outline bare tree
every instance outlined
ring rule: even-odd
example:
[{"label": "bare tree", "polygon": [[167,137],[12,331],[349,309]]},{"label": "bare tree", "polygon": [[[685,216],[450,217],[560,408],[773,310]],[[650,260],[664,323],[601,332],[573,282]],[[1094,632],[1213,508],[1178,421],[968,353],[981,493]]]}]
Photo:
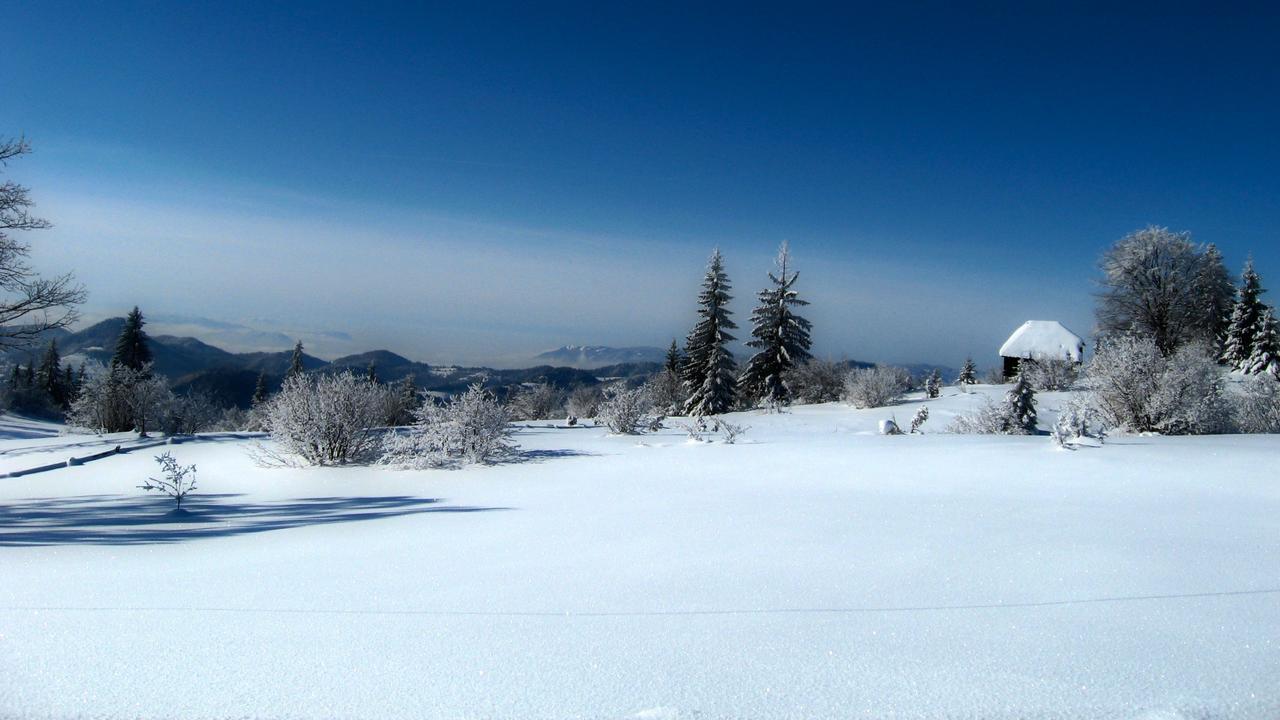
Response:
[{"label": "bare tree", "polygon": [[[0,186],[0,347],[20,347],[37,339],[49,329],[66,327],[77,320],[76,306],[85,300],[85,291],[70,274],[46,278],[38,275],[28,262],[31,246],[9,235],[9,231],[23,231],[49,228],[50,222],[29,213],[34,204],[28,195],[28,188],[7,179]],[[0,138],[0,171],[7,166],[8,161],[30,152],[30,145],[23,137],[15,139]]]}]

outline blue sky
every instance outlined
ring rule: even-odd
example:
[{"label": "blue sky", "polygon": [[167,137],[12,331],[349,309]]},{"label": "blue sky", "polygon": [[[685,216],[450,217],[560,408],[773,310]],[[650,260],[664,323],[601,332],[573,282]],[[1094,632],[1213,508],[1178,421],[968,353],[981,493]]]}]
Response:
[{"label": "blue sky", "polygon": [[137,303],[154,316],[208,318],[315,340],[321,354],[381,346],[427,361],[516,363],[540,349],[568,343],[662,344],[687,332],[704,260],[715,245],[725,252],[743,324],[779,241],[792,243],[820,354],[889,362],[991,360],[1002,339],[1024,319],[1051,318],[1088,333],[1097,255],[1113,240],[1146,224],[1166,225],[1219,245],[1235,272],[1251,250],[1265,279],[1280,276],[1279,18],[1260,10],[1200,6],[1116,11],[1102,4],[1058,10],[991,4],[961,10],[921,3],[905,9],[790,4],[768,8],[675,4],[454,4],[431,9],[345,3],[268,7],[266,3],[108,5],[41,2],[11,8],[1,29],[0,134],[26,133],[38,152],[9,167],[8,176],[26,184],[55,229],[31,237],[41,268],[75,270],[91,292],[87,316],[118,314]]}]

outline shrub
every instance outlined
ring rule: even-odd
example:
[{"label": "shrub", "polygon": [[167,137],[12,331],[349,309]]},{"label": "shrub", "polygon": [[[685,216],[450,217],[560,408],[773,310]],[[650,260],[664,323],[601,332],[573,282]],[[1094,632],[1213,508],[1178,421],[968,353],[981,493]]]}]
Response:
[{"label": "shrub", "polygon": [[860,368],[852,370],[846,374],[844,381],[845,399],[858,408],[882,407],[894,403],[910,387],[908,376],[903,369],[885,366],[877,366],[870,368]]},{"label": "shrub", "polygon": [[1233,419],[1236,426],[1242,433],[1280,433],[1280,382],[1266,375],[1257,375],[1246,380],[1233,404]]},{"label": "shrub", "polygon": [[992,434],[1019,435],[1034,434],[1036,430],[1036,413],[1034,392],[1022,376],[1019,376],[1013,387],[1007,392],[1002,402],[996,403],[985,397],[981,406],[972,412],[957,416],[947,428],[947,432],[959,434]]},{"label": "shrub", "polygon": [[649,413],[653,406],[651,396],[647,387],[632,389],[617,389],[599,406],[598,419],[606,424],[614,434],[639,434],[651,424]]},{"label": "shrub", "polygon": [[1086,440],[1095,440],[1099,445],[1104,440],[1105,434],[1101,419],[1096,409],[1091,405],[1086,397],[1079,395],[1073,395],[1061,407],[1058,419],[1051,433],[1053,441],[1060,447],[1072,449]]},{"label": "shrub", "polygon": [[596,418],[600,405],[604,400],[604,393],[598,385],[578,387],[570,393],[567,405],[568,414],[576,418]]},{"label": "shrub", "polygon": [[922,432],[920,429],[929,417],[929,412],[928,407],[922,405],[916,412],[910,424],[910,434]]},{"label": "shrub", "polygon": [[848,369],[844,363],[815,358],[791,368],[784,373],[784,380],[792,394],[794,402],[804,404],[831,402],[840,400],[844,391],[844,382]]},{"label": "shrub", "polygon": [[523,420],[543,420],[563,416],[565,408],[565,401],[564,392],[545,382],[522,387],[514,393],[510,400],[510,406],[513,418]]},{"label": "shrub", "polygon": [[509,408],[498,402],[492,394],[476,384],[444,406],[428,404],[417,410],[417,421],[406,433],[389,435],[384,442],[382,463],[414,468],[439,467],[455,467],[467,464],[489,463],[511,456],[519,448],[512,440],[511,414]]},{"label": "shrub", "polygon": [[1067,358],[1061,358],[1040,356],[1035,358],[1024,360],[1021,364],[1021,373],[1036,391],[1061,391],[1070,389],[1078,380],[1079,372],[1079,364]]},{"label": "shrub", "polygon": [[1169,434],[1192,434],[1220,432],[1229,428],[1230,413],[1223,391],[1222,374],[1207,346],[1196,343],[1185,344],[1167,358],[1161,354],[1154,341],[1150,337],[1120,336],[1110,338],[1100,346],[1086,368],[1085,383],[1093,405],[1108,428],[1125,429],[1136,432],[1157,432]]},{"label": "shrub", "polygon": [[377,428],[384,420],[383,389],[363,376],[346,371],[338,374],[304,374],[287,377],[280,391],[269,400],[259,406],[263,413],[263,424],[280,451],[264,451],[263,459],[270,463],[292,464],[291,456],[311,465],[336,465],[367,459],[375,455],[381,442]]},{"label": "shrub", "polygon": [[181,511],[181,504],[186,495],[195,490],[197,486],[195,478],[196,465],[180,466],[171,453],[167,452],[154,458],[161,465],[162,478],[149,478],[138,488],[146,490],[162,492],[175,500],[177,511]]}]

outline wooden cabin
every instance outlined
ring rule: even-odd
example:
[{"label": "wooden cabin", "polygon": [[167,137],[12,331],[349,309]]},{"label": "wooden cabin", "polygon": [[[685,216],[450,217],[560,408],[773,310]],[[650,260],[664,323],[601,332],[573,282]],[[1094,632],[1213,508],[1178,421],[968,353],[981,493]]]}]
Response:
[{"label": "wooden cabin", "polygon": [[1023,361],[1039,358],[1067,359],[1077,363],[1082,362],[1085,344],[1081,338],[1056,321],[1033,320],[1026,322],[1015,331],[1001,347],[999,351],[1003,361],[1003,374],[1006,379],[1016,377]]}]

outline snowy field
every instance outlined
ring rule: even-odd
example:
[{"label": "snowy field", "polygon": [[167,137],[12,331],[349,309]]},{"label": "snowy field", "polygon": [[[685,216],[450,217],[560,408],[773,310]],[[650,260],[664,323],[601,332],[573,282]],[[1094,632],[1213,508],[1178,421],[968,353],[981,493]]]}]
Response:
[{"label": "snowy field", "polygon": [[[0,717],[645,718],[1280,718],[1280,436],[1114,437],[1103,447],[1063,452],[1044,437],[977,437],[940,435],[949,418],[978,400],[947,387],[922,436],[878,437],[875,422],[893,414],[904,427],[920,401],[870,412],[837,405],[802,407],[784,415],[738,414],[751,429],[736,445],[691,443],[676,429],[636,438],[608,436],[603,428],[524,428],[522,462],[456,471],[257,468],[242,437],[216,436],[172,447],[181,462],[199,464],[200,492],[187,500],[191,514],[175,523],[167,501],[134,488],[156,469],[149,449],[42,474],[0,480]],[[56,428],[9,418],[0,429],[0,473],[94,452],[128,439],[57,435]],[[1042,428],[1061,398],[1041,395]]]}]

